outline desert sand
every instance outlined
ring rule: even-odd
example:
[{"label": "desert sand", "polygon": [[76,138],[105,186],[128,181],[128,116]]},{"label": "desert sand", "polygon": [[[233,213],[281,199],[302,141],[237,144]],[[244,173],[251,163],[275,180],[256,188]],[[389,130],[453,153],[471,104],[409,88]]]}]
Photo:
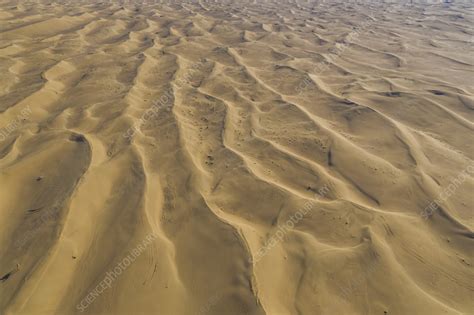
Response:
[{"label": "desert sand", "polygon": [[84,314],[163,315],[408,315],[474,314],[473,232],[474,146],[473,28],[474,5],[459,1],[449,5],[335,1],[121,1],[0,1],[0,315]]}]

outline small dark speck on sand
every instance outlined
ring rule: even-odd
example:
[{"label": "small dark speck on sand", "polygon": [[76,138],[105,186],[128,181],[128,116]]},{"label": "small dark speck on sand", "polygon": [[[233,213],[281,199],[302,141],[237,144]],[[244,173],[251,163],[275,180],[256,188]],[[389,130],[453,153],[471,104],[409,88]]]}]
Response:
[{"label": "small dark speck on sand", "polygon": [[397,97],[401,96],[401,92],[396,92],[390,91],[392,92],[386,92],[385,95],[389,97]]},{"label": "small dark speck on sand", "polygon": [[441,91],[437,90],[430,90],[430,92],[436,95],[445,95],[445,93]]},{"label": "small dark speck on sand", "polygon": [[69,138],[70,141],[77,142],[86,142],[86,140],[84,136],[82,135],[76,134],[72,134]]},{"label": "small dark speck on sand", "polygon": [[12,273],[10,272],[4,275],[4,276],[0,278],[0,282],[1,280],[2,282],[8,280],[9,276],[10,277]]}]

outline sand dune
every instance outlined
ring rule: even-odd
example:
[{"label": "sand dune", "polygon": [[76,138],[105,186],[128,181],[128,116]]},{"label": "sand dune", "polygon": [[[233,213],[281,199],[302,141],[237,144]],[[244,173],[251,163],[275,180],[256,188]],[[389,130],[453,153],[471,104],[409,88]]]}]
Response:
[{"label": "sand dune", "polygon": [[67,314],[251,315],[420,314],[472,314],[474,308],[473,237],[474,141],[473,36],[474,6],[465,0],[449,5],[334,1],[130,1],[4,1],[0,4],[0,315]]}]

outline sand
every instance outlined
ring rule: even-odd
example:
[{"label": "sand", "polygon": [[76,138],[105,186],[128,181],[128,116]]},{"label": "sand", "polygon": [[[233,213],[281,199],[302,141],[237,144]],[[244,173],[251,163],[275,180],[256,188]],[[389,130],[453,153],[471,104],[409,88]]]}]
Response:
[{"label": "sand", "polygon": [[345,1],[159,2],[1,1],[0,6],[0,315],[78,314],[185,315],[303,315],[370,314],[411,315],[472,314],[474,307],[473,237],[474,141],[473,4],[412,4],[349,3]]}]

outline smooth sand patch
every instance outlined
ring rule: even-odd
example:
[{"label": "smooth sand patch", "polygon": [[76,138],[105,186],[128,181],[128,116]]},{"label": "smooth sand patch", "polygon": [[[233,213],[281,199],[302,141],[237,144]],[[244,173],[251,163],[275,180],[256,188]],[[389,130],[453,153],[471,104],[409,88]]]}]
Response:
[{"label": "smooth sand patch", "polygon": [[86,314],[163,315],[336,315],[470,314],[473,310],[473,135],[473,6],[459,1],[451,5],[352,3],[345,1],[222,1],[156,2],[8,1],[0,2],[0,315]]}]

